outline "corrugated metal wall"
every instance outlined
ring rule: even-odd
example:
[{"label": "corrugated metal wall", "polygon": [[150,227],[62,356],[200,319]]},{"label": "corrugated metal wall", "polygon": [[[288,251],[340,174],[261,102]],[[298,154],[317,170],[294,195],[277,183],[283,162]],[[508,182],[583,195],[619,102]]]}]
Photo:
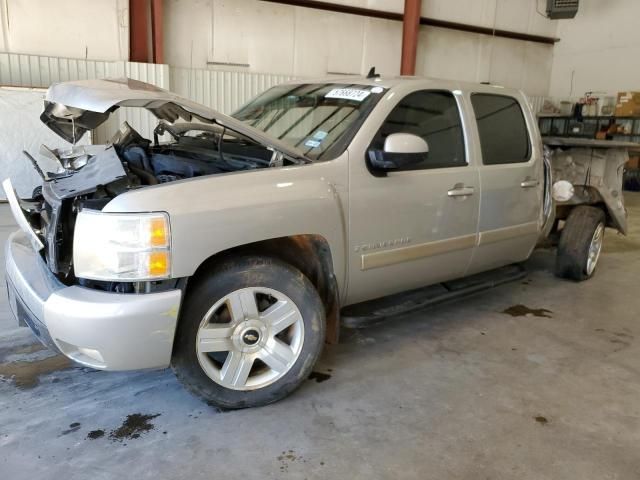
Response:
[{"label": "corrugated metal wall", "polygon": [[281,75],[248,73],[233,71],[227,71],[181,68],[170,67],[170,85],[173,92],[227,114],[231,113],[258,94],[277,84],[285,82],[294,78],[289,76]]},{"label": "corrugated metal wall", "polygon": [[[133,108],[125,107],[119,109],[101,126],[94,131],[94,143],[99,144],[107,142],[123,122],[126,121],[145,138],[152,138],[153,130],[157,123],[156,118],[149,112],[140,108]],[[118,74],[117,76],[130,78],[152,84],[171,91],[169,69],[168,65],[127,62],[114,62],[120,65],[122,73]]]},{"label": "corrugated metal wall", "polygon": [[111,77],[123,76],[125,71],[124,62],[110,62],[31,55],[4,53],[0,53],[0,85],[5,86],[34,87],[46,88],[53,83],[72,80]]},{"label": "corrugated metal wall", "polygon": [[[284,75],[249,73],[244,72],[170,67],[166,65],[128,62],[111,62],[20,54],[0,53],[0,86],[10,86],[46,88],[52,83],[72,80],[114,77],[127,77],[147,82],[172,91],[180,95],[228,114],[233,112],[256,95],[275,85],[295,78]],[[126,121],[144,136],[150,139],[156,120],[151,114],[141,109],[131,108],[122,108],[94,133],[94,143],[102,143],[108,140],[122,122]],[[547,97],[529,96],[534,113],[539,113]]]},{"label": "corrugated metal wall", "polygon": [[[115,77],[126,77],[150,83],[175,92],[185,97],[226,113],[231,113],[253,97],[274,85],[292,79],[290,76],[201,69],[175,68],[164,65],[128,62],[111,62],[6,53],[0,53],[0,86],[37,87],[46,88],[53,83],[73,80]],[[150,138],[156,122],[152,115],[142,109],[122,108],[94,133],[94,143],[102,143],[109,139],[122,122],[126,121],[144,136]]]},{"label": "corrugated metal wall", "polygon": [[530,105],[534,113],[535,114],[539,113],[541,110],[544,103],[546,97],[538,96],[527,96]]},{"label": "corrugated metal wall", "polygon": [[[127,77],[151,83],[163,88],[170,89],[169,67],[165,65],[129,62],[113,62],[5,53],[0,53],[0,86],[34,87],[47,88],[53,83],[66,81],[87,79]],[[150,135],[156,122],[153,116],[144,110],[131,108],[123,108],[116,113],[102,126],[96,130],[93,140],[97,144],[107,140],[123,121],[127,121],[143,135]]]},{"label": "corrugated metal wall", "polygon": [[36,87],[47,88],[53,83],[66,81],[86,79],[128,77],[148,82],[166,88],[169,84],[169,67],[164,65],[118,61],[114,62],[77,59],[6,53],[0,53],[0,86]]}]

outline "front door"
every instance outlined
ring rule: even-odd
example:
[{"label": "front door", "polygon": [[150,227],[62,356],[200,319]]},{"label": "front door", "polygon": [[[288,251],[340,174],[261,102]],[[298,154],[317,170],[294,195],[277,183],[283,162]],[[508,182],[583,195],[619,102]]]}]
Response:
[{"label": "front door", "polygon": [[530,254],[536,243],[540,230],[544,183],[542,153],[539,145],[532,143],[529,132],[535,129],[532,118],[526,119],[520,102],[525,100],[509,96],[484,93],[474,93],[469,97],[475,116],[483,163],[479,168],[482,189],[480,200],[479,243],[469,270],[470,274],[525,260]]},{"label": "front door", "polygon": [[[347,303],[353,303],[462,276],[468,267],[477,238],[480,187],[477,167],[467,162],[466,143],[459,106],[462,97],[449,91],[422,90],[409,93],[393,106],[385,106],[390,111],[369,145],[352,144],[349,152],[350,174],[349,233],[349,277]],[[367,167],[363,152],[371,147],[382,151],[385,138],[392,133],[410,133],[422,137],[429,144],[429,153],[423,162],[402,171],[388,172],[385,177]]]}]

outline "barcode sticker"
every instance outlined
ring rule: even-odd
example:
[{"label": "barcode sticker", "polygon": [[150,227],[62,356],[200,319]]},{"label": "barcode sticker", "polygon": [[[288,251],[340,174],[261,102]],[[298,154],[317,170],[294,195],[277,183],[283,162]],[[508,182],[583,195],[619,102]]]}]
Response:
[{"label": "barcode sticker", "polygon": [[351,100],[359,102],[363,101],[370,93],[370,91],[363,90],[350,88],[333,89],[326,94],[324,98],[335,98],[340,99]]}]

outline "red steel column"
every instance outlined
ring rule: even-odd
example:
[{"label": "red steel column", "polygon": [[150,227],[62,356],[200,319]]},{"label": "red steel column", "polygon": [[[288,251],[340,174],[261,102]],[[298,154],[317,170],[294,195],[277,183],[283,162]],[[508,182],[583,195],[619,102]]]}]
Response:
[{"label": "red steel column", "polygon": [[151,19],[152,35],[153,63],[162,64],[164,55],[163,46],[163,0],[151,0]]},{"label": "red steel column", "polygon": [[415,71],[417,48],[421,9],[421,0],[405,0],[403,23],[403,37],[401,63],[401,75],[414,75]]},{"label": "red steel column", "polygon": [[129,21],[130,37],[129,60],[133,62],[149,62],[150,58],[149,51],[149,0],[129,0]]}]

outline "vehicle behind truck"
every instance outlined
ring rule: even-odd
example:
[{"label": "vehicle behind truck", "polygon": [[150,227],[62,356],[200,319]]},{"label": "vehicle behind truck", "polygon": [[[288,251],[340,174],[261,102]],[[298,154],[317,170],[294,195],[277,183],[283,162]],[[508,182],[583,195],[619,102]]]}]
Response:
[{"label": "vehicle behind truck", "polygon": [[[104,122],[119,107],[145,108],[160,120],[151,138],[145,138],[126,122],[107,145],[53,150],[43,146],[38,159],[27,157],[43,179],[30,198],[18,198],[8,178],[2,183],[20,230],[5,244],[9,302],[20,324],[28,325],[42,342],[83,365],[104,371],[172,367],[184,386],[210,403],[228,409],[268,404],[289,395],[309,375],[326,342],[337,343],[343,312],[364,312],[405,292],[428,286],[466,282],[488,272],[527,260],[539,240],[552,231],[560,232],[557,274],[577,281],[592,277],[600,254],[605,225],[623,230],[619,209],[614,211],[598,189],[585,200],[585,183],[555,186],[551,159],[540,138],[535,117],[522,92],[496,86],[410,77],[363,77],[298,81],[271,88],[230,116],[129,78],[56,83],[48,90],[41,121],[70,143]],[[565,203],[557,221],[553,192]],[[621,192],[614,196],[624,216]],[[579,188],[583,201],[570,203]]]}]

